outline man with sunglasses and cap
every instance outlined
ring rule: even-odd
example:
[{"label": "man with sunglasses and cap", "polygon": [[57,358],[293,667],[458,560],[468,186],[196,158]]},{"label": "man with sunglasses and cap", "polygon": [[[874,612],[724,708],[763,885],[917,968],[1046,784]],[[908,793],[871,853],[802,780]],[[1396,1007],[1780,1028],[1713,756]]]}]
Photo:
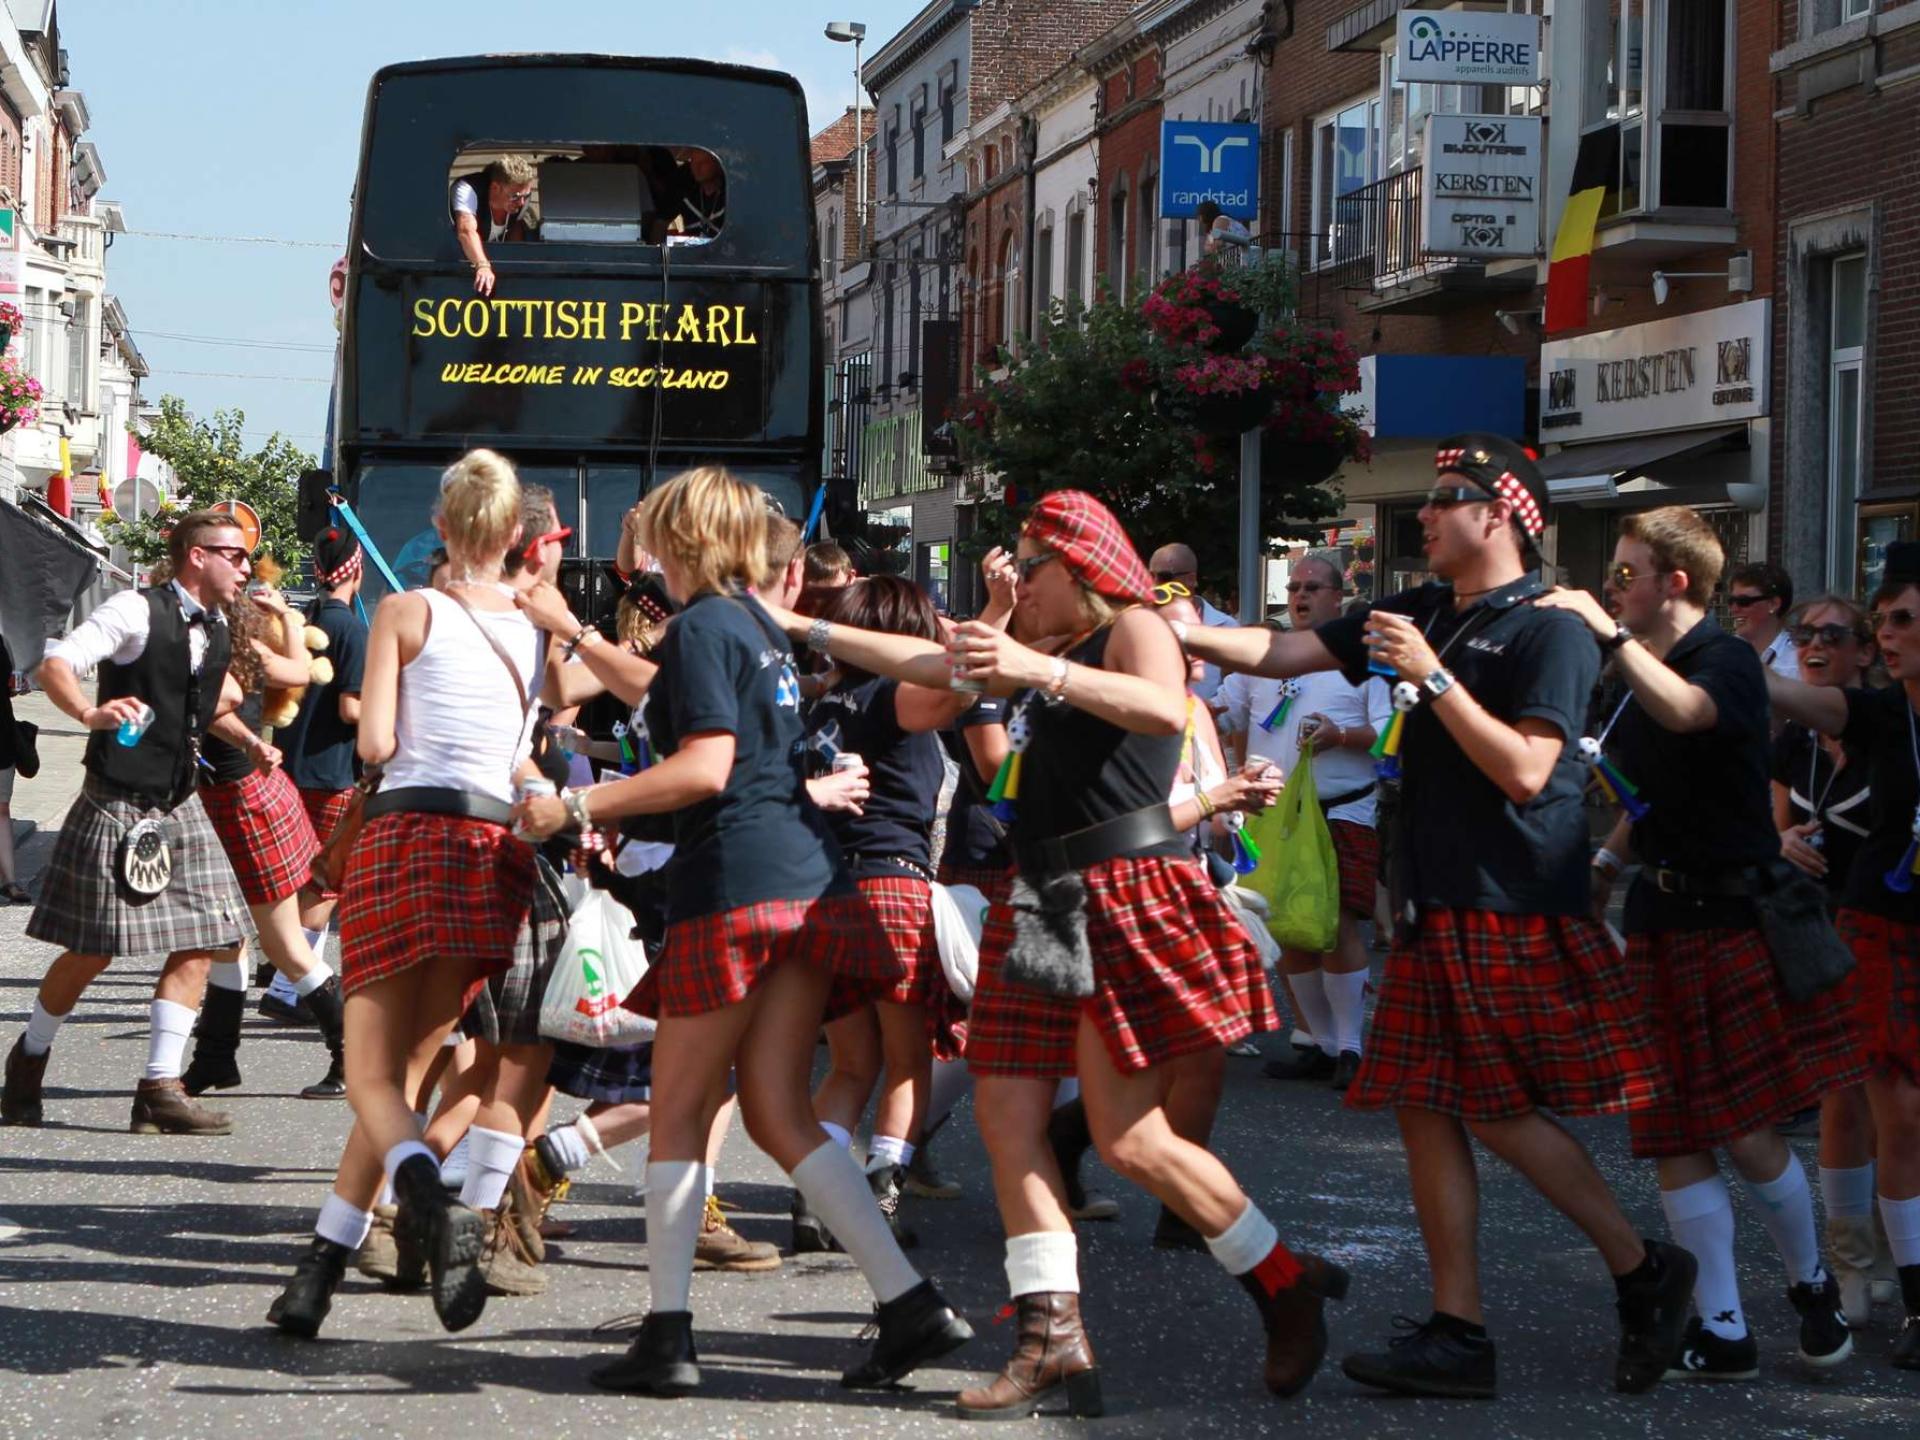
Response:
[{"label": "man with sunglasses and cap", "polygon": [[1355,1381],[1401,1393],[1462,1398],[1495,1394],[1495,1349],[1483,1322],[1477,1260],[1479,1200],[1471,1138],[1509,1163],[1589,1237],[1613,1278],[1621,1335],[1613,1382],[1623,1392],[1648,1390],[1681,1352],[1695,1261],[1682,1248],[1638,1235],[1582,1144],[1559,1125],[1558,1116],[1615,1112],[1651,1102],[1665,1085],[1657,1056],[1640,1038],[1643,1023],[1633,985],[1603,929],[1590,915],[1583,763],[1576,748],[1600,656],[1578,620],[1535,605],[1545,588],[1534,574],[1546,487],[1528,451],[1503,437],[1466,433],[1440,443],[1435,486],[1418,514],[1428,566],[1438,579],[1304,632],[1193,630],[1184,638],[1194,652],[1231,668],[1279,678],[1338,668],[1356,685],[1373,673],[1390,677],[1396,714],[1381,742],[1382,760],[1401,772],[1399,930],[1385,970],[1369,1048],[1347,1098],[1355,1107],[1395,1106],[1433,1279],[1433,1314],[1379,1353],[1348,1356],[1343,1368]]},{"label": "man with sunglasses and cap", "polygon": [[[167,541],[174,579],[163,585],[114,595],[47,653],[36,679],[51,701],[90,732],[82,790],[62,825],[27,935],[62,948],[39,987],[29,1023],[6,1057],[0,1121],[29,1127],[43,1124],[42,1084],[54,1040],[82,994],[116,956],[166,955],[151,1003],[148,1061],[132,1102],[132,1132],[224,1136],[233,1128],[227,1115],[200,1107],[181,1084],[186,1048],[214,962],[235,960],[246,912],[234,875],[196,790],[201,741],[218,715],[234,709],[241,695],[227,675],[231,638],[221,609],[238,597],[249,573],[249,549],[234,517],[200,510],[177,519]],[[89,704],[79,676],[98,667],[97,698]]]},{"label": "man with sunglasses and cap", "polygon": [[[1191,598],[1197,607],[1203,624],[1210,627],[1238,628],[1240,621],[1210,603],[1199,593],[1198,560],[1193,548],[1181,543],[1172,543],[1159,547],[1150,557],[1149,570],[1155,585],[1174,587],[1169,593],[1178,598]],[[1218,710],[1222,674],[1219,667],[1207,663],[1200,679],[1190,687],[1192,693],[1212,709]]]}]

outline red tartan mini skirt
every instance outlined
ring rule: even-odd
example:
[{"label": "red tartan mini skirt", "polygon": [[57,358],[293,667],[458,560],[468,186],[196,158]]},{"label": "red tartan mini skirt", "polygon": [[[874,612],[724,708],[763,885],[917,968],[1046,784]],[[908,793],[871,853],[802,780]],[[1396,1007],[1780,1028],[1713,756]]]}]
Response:
[{"label": "red tartan mini skirt", "polygon": [[1730,1140],[1765,1129],[1817,1103],[1825,1095],[1863,1080],[1866,1066],[1851,1008],[1836,989],[1803,1002],[1788,1001],[1759,928],[1721,928],[1641,934],[1629,937],[1628,959],[1640,986],[1649,1035],[1659,1050],[1671,1084],[1663,1097],[1629,1117],[1633,1152],[1639,1158],[1671,1157],[1710,1150]]},{"label": "red tartan mini skirt", "polygon": [[938,877],[940,883],[949,887],[968,886],[978,889],[989,903],[1003,903],[1010,891],[1013,874],[1012,868],[993,868],[942,864]]},{"label": "red tartan mini skirt", "polygon": [[463,1000],[463,1010],[491,976],[512,966],[517,938],[530,917],[535,871],[533,848],[514,838],[506,826],[469,818],[398,811],[376,817],[362,831],[346,870],[340,907],[341,983],[346,994],[430,960],[471,965],[474,969]]},{"label": "red tartan mini skirt", "polygon": [[882,997],[901,984],[905,971],[867,897],[853,890],[808,900],[770,900],[675,922],[668,926],[660,954],[624,1004],[638,1013],[663,1018],[707,1013],[743,1001],[775,966],[797,959],[830,973],[835,981],[829,1017]]},{"label": "red tartan mini skirt", "polygon": [[977,985],[967,1027],[965,1054],[977,1074],[1053,1078],[1075,1073],[1075,1035],[1083,1014],[1100,1035],[1116,1071],[1133,1073],[1191,1054],[1235,1043],[1251,1033],[1278,1028],[1279,1021],[1264,972],[1239,923],[1195,860],[1160,857],[1120,857],[1099,863],[1082,873],[1087,893],[1087,933],[1094,962],[1095,994],[1082,1000],[1065,999],[1010,984],[1001,971],[1014,935],[1012,912],[1002,901],[990,906],[982,938]]},{"label": "red tartan mini skirt", "polygon": [[906,1005],[935,1003],[946,987],[934,927],[930,885],[923,880],[897,876],[863,877],[856,882],[860,894],[867,900],[903,974],[889,991],[872,998]]},{"label": "red tartan mini skirt", "polygon": [[[300,787],[298,794],[312,827],[318,846],[324,846],[347,811],[353,792],[351,787],[337,791]],[[315,892],[320,899],[336,899],[339,892],[315,887]],[[303,877],[304,884],[308,877]]]},{"label": "red tartan mini skirt", "polygon": [[200,790],[203,805],[225,851],[248,905],[271,905],[295,893],[307,881],[310,864],[320,845],[296,788],[283,770],[277,768],[265,773],[255,772],[233,782],[202,783]]},{"label": "red tartan mini skirt", "polygon": [[1374,827],[1344,820],[1328,821],[1328,829],[1338,869],[1340,905],[1344,911],[1364,918],[1372,916],[1375,909],[1380,850],[1378,834]]},{"label": "red tartan mini skirt", "polygon": [[1856,956],[1856,969],[1835,992],[1849,1008],[1854,1032],[1860,1037],[1868,1067],[1876,1073],[1901,1075],[1920,1086],[1920,927],[1853,909],[1842,909],[1837,916],[1838,927]]},{"label": "red tartan mini skirt", "polygon": [[1475,1122],[1508,1119],[1540,1108],[1571,1115],[1625,1111],[1652,1103],[1665,1086],[1657,1050],[1643,1039],[1640,1000],[1625,961],[1601,927],[1585,917],[1512,915],[1482,910],[1431,908],[1422,912],[1410,944],[1396,944],[1386,963],[1366,1054],[1346,1102],[1357,1108],[1419,1108]]}]

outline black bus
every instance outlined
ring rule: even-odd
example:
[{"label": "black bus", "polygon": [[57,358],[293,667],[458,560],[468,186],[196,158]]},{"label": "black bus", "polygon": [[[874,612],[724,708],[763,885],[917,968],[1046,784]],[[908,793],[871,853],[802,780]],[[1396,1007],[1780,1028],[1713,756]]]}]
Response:
[{"label": "black bus", "polygon": [[[383,67],[370,82],[352,214],[331,475],[405,585],[423,584],[440,471],[463,451],[484,444],[510,456],[526,482],[548,486],[574,536],[564,583],[581,612],[605,616],[618,589],[611,565],[624,514],[653,482],[695,463],[718,461],[762,487],[783,512],[802,520],[819,480],[823,420],[821,315],[805,102],[797,80],[776,72],[698,61],[590,55],[519,55],[430,60]],[[477,238],[492,276],[489,294],[475,259]],[[385,588],[369,568],[369,597]]]}]

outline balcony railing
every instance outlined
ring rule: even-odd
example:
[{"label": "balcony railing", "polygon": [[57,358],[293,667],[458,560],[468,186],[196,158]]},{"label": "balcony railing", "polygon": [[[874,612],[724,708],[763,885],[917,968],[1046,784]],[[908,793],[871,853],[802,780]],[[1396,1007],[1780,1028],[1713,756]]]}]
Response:
[{"label": "balcony railing", "polygon": [[1381,290],[1422,277],[1431,265],[1458,263],[1442,257],[1429,257],[1422,243],[1422,170],[1415,166],[1336,198],[1329,245],[1331,266],[1337,283],[1346,288]]}]

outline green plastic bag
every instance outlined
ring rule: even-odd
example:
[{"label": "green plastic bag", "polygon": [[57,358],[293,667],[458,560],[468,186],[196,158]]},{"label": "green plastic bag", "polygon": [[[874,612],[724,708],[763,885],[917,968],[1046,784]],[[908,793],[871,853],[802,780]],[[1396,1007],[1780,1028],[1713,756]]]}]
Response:
[{"label": "green plastic bag", "polygon": [[1268,903],[1267,927],[1282,947],[1315,954],[1333,950],[1337,937],[1340,904],[1337,865],[1328,828],[1319,802],[1312,767],[1312,746],[1303,746],[1297,766],[1274,806],[1250,818],[1246,825],[1262,857],[1255,871],[1237,882],[1260,893]]}]

